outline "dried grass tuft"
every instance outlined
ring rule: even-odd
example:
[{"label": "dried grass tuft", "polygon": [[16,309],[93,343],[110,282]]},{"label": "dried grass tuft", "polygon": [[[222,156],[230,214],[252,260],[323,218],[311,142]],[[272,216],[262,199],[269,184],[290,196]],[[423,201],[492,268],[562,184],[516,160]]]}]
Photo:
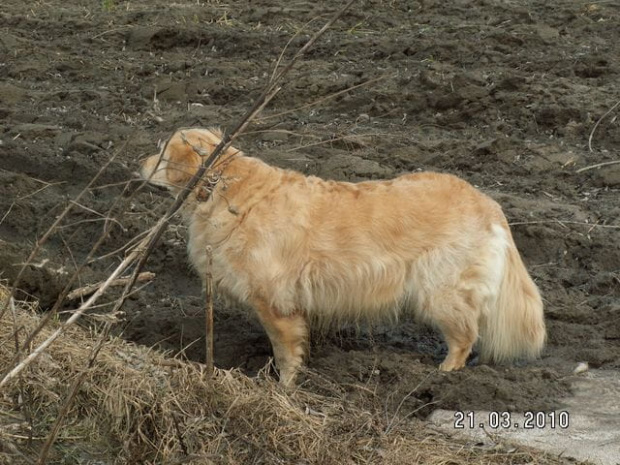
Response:
[{"label": "dried grass tuft", "polygon": [[[108,338],[93,366],[87,369],[89,353],[98,338],[85,329],[72,326],[53,345],[6,386],[0,395],[0,464],[35,463],[45,439],[56,418],[73,380],[87,370],[84,381],[66,417],[50,458],[50,463],[148,463],[309,464],[386,463],[463,464],[477,463],[500,464],[532,463],[547,464],[563,462],[544,455],[521,451],[484,450],[451,440],[414,420],[403,421],[386,433],[387,422],[382,401],[369,393],[352,400],[346,398],[339,387],[310,374],[309,386],[287,395],[269,375],[250,378],[235,370],[217,370],[211,379],[201,365],[176,360],[161,352],[132,344],[117,338]],[[5,317],[0,323],[0,367],[9,367],[14,357],[13,334],[15,326]],[[33,305],[17,302],[15,314],[21,337],[36,327],[41,320]],[[36,338],[42,340],[55,330],[56,323],[44,328]]]}]

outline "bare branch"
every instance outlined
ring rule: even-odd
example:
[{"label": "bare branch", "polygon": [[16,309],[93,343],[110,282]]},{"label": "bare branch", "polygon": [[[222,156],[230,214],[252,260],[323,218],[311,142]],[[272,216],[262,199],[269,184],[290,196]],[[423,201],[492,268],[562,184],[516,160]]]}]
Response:
[{"label": "bare branch", "polygon": [[213,283],[212,268],[213,262],[212,247],[207,245],[206,249],[208,269],[205,277],[206,323],[205,341],[206,345],[206,364],[207,376],[212,377],[214,370],[214,335],[213,312]]},{"label": "bare branch", "polygon": [[[75,300],[84,297],[93,293],[102,285],[102,282],[93,284],[78,288],[72,291],[67,295],[66,300]],[[136,282],[152,281],[155,277],[155,273],[149,272],[141,272],[137,277]],[[126,285],[130,278],[128,277],[122,277],[113,281],[110,285],[111,287],[118,286],[122,286]]]},{"label": "bare branch", "polygon": [[[0,382],[0,389],[16,376],[55,341],[65,330],[76,322],[120,276],[125,270],[135,264],[134,270],[126,285],[122,296],[118,299],[115,310],[121,307],[136,281],[141,270],[169,221],[179,209],[210,167],[216,162],[219,157],[244,130],[249,124],[265,107],[281,89],[280,83],[293,66],[339,17],[353,4],[355,0],[350,1],[341,9],[297,52],[284,69],[271,79],[264,91],[229,134],[225,134],[220,143],[201,165],[196,173],[188,182],[185,189],[181,190],[168,210],[150,230],[144,239],[134,248],[90,297],[63,324],[4,376]],[[67,214],[74,204],[71,203],[54,223],[39,242],[25,263],[30,263],[40,248],[42,244],[57,227]],[[114,158],[116,153],[102,168],[84,190],[73,200],[77,203],[85,192],[89,190],[99,176]],[[25,265],[20,271],[13,288],[16,289],[25,268]],[[0,319],[4,311],[4,307],[0,313]]]},{"label": "bare branch", "polygon": [[613,160],[615,161],[604,162],[593,165],[592,165],[576,170],[575,173],[580,173],[594,169],[606,166],[608,166],[620,163],[620,160]]},{"label": "bare branch", "polygon": [[276,118],[312,107],[351,91],[355,90],[359,88],[374,84],[387,78],[389,75],[384,75],[346,88],[315,100],[309,103],[287,110],[275,114],[271,114],[260,118],[259,122],[261,122]]},{"label": "bare branch", "polygon": [[[122,147],[113,154],[78,195],[74,200],[74,202],[69,203],[67,206],[54,222],[37,242],[30,254],[20,269],[15,279],[11,288],[11,295],[14,296],[16,291],[21,283],[21,279],[26,269],[32,262],[42,247],[72,209],[97,181],[101,175],[118,155],[122,151],[126,148],[127,142]],[[6,306],[0,309],[0,320],[1,320],[6,310]]]}]

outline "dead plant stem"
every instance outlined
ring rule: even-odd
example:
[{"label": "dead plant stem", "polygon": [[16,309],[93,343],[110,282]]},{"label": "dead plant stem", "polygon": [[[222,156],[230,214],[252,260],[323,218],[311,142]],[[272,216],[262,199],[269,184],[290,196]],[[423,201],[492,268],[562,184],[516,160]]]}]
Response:
[{"label": "dead plant stem", "polygon": [[[70,202],[56,219],[54,222],[36,243],[28,257],[21,267],[14,281],[9,294],[14,297],[17,289],[21,283],[21,279],[26,269],[32,262],[42,247],[75,205],[89,190],[120,152],[125,148],[126,144],[124,144],[119,150],[115,152],[105,164],[101,168],[84,188],[77,196],[74,200],[74,202]],[[0,321],[2,318],[7,308],[5,304],[0,310]]]},{"label": "dead plant stem", "polygon": [[214,368],[214,333],[213,310],[213,277],[212,273],[213,259],[212,246],[206,246],[207,264],[207,270],[205,278],[206,322],[205,342],[206,344],[206,366],[207,374],[210,379],[213,376]]},{"label": "dead plant stem", "polygon": [[[52,308],[45,313],[38,325],[28,336],[26,340],[22,345],[22,350],[26,351],[31,343],[38,334],[57,313],[59,309],[63,304],[75,281],[79,276],[82,270],[90,261],[96,252],[106,239],[111,231],[111,220],[106,220],[103,226],[102,231],[99,237],[80,266],[76,267],[76,269],[65,285]],[[108,219],[112,217],[115,208],[124,196],[129,185],[127,182],[124,190],[111,207],[108,213]],[[19,351],[18,351],[14,364],[18,363],[19,357]]]},{"label": "dead plant stem", "polygon": [[577,170],[574,172],[577,174],[594,169],[600,168],[601,167],[608,166],[620,163],[620,160],[614,160],[612,161],[604,162],[584,167]]},{"label": "dead plant stem", "polygon": [[[46,349],[84,314],[126,269],[135,264],[133,272],[125,287],[123,294],[118,300],[115,308],[120,308],[134,285],[141,270],[169,221],[180,208],[206,172],[220,156],[275,96],[281,89],[280,82],[292,68],[298,59],[302,57],[325,32],[356,0],[349,0],[346,5],[333,15],[331,19],[317,32],[306,43],[294,56],[284,68],[271,79],[264,90],[247,113],[241,119],[231,132],[224,135],[220,143],[201,165],[195,174],[189,181],[184,189],[178,194],[173,203],[147,235],[129,255],[125,258],[99,287],[62,325],[40,344],[26,357],[19,361],[0,381],[0,389],[14,378]],[[70,210],[74,204],[70,203],[63,212],[37,244],[27,260],[26,264],[30,263],[43,244]],[[120,149],[101,169],[74,201],[78,203],[82,195],[93,185],[95,181],[120,151]],[[12,290],[14,292],[26,266],[24,265],[20,271]],[[4,311],[4,307],[0,313],[0,319]]]},{"label": "dead plant stem", "polygon": [[[91,294],[97,290],[101,283],[97,283],[84,286],[80,288],[75,289],[66,296],[66,300],[75,300],[80,298]],[[139,282],[150,281],[155,278],[155,274],[151,272],[142,272],[138,275],[137,280]],[[122,286],[126,285],[129,278],[119,278],[112,282],[110,286]]]},{"label": "dead plant stem", "polygon": [[107,321],[103,330],[99,336],[97,341],[91,352],[87,365],[74,380],[62,407],[58,414],[50,432],[47,436],[40,453],[37,465],[45,465],[49,451],[56,439],[59,431],[64,419],[70,410],[79,389],[90,370],[93,366],[100,351],[108,337],[112,324]]}]

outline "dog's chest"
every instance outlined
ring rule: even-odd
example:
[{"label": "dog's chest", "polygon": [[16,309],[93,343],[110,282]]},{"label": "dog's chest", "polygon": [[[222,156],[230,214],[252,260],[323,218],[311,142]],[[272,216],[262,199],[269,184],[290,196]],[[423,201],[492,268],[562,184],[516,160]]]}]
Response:
[{"label": "dog's chest", "polygon": [[212,256],[219,258],[215,261],[213,273],[217,272],[219,266],[215,266],[222,260],[221,256],[228,247],[228,242],[233,238],[236,227],[239,226],[238,215],[223,208],[202,208],[198,206],[189,219],[188,235],[188,254],[190,261],[199,273],[203,275],[207,270],[207,247],[211,246]]}]

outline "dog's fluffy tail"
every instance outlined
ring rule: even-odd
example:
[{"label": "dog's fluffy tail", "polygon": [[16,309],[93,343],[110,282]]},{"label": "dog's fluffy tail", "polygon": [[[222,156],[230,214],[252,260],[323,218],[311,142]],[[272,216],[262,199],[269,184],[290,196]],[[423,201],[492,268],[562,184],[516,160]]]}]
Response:
[{"label": "dog's fluffy tail", "polygon": [[514,244],[511,239],[505,255],[503,275],[495,305],[491,304],[480,326],[480,352],[482,361],[500,363],[522,358],[531,359],[538,357],[544,345],[546,338],[542,299],[538,290],[528,273]]}]

